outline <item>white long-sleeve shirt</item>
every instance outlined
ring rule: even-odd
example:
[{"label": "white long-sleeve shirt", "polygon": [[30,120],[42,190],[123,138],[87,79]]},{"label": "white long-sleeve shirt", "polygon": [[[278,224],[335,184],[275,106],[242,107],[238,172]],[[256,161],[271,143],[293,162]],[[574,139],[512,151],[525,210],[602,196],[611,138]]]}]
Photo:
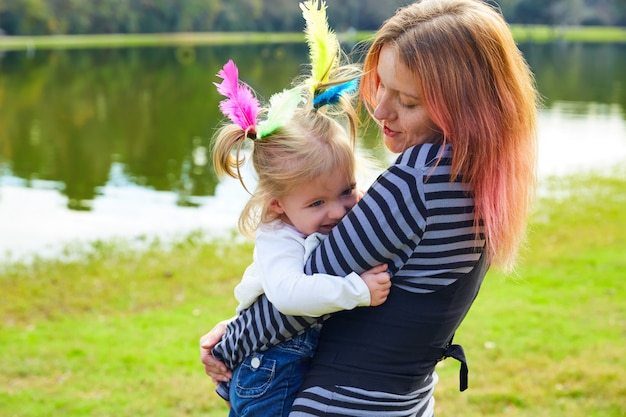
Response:
[{"label": "white long-sleeve shirt", "polygon": [[359,275],[353,272],[344,277],[318,273],[309,276],[304,273],[304,263],[313,249],[317,247],[324,236],[317,233],[307,237],[292,226],[278,220],[268,224],[262,224],[257,231],[252,263],[246,270],[240,283],[235,289],[235,296],[239,303],[237,313],[250,306],[260,295],[265,294],[277,309],[284,314],[315,317],[342,310],[348,310],[360,306],[369,306],[371,301],[369,289]]}]

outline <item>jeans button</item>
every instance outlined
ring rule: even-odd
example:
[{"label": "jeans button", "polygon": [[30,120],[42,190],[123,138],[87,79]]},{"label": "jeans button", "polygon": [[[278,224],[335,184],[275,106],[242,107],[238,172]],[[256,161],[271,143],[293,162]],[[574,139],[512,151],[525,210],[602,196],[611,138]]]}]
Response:
[{"label": "jeans button", "polygon": [[251,360],[251,365],[253,369],[258,369],[261,363],[260,359],[257,357],[253,357]]}]

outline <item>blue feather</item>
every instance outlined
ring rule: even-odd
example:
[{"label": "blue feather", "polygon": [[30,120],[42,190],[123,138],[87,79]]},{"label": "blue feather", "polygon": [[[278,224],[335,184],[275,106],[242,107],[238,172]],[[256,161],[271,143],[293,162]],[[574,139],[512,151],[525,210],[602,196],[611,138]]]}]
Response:
[{"label": "blue feather", "polygon": [[325,105],[331,105],[337,103],[342,95],[346,94],[350,94],[356,92],[358,88],[359,82],[359,78],[356,78],[347,82],[330,87],[324,91],[318,94],[315,94],[313,100],[313,107],[317,109]]}]

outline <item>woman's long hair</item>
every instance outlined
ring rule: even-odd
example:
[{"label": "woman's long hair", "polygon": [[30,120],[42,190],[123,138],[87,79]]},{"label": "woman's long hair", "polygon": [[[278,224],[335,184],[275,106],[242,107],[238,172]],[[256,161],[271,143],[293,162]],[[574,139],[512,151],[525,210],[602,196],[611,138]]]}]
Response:
[{"label": "woman's long hair", "polygon": [[412,71],[426,110],[432,120],[441,130],[444,142],[452,145],[452,179],[460,177],[472,187],[475,201],[475,225],[483,224],[488,256],[491,262],[507,271],[512,270],[518,249],[525,236],[526,224],[536,185],[536,117],[538,98],[532,73],[513,39],[508,26],[502,17],[494,8],[479,0],[423,0],[405,7],[385,22],[377,34],[365,60],[361,97],[371,114],[376,106],[376,90],[379,82],[376,70],[381,49],[386,45],[392,46],[403,64]]}]

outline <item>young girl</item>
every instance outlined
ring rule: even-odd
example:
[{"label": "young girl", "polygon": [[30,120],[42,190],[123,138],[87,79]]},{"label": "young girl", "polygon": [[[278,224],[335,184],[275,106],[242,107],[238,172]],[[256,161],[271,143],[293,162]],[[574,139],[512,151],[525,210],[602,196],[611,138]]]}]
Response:
[{"label": "young girl", "polygon": [[[239,82],[236,66],[230,60],[218,74],[224,81],[217,90],[230,98],[221,103],[220,108],[234,123],[222,127],[216,134],[213,151],[214,167],[219,176],[228,175],[243,182],[239,170],[243,162],[240,154],[243,144],[249,140],[252,146],[251,159],[258,178],[258,183],[239,219],[240,230],[247,235],[256,234],[253,262],[247,269],[241,282],[235,290],[239,313],[263,294],[284,314],[299,316],[310,322],[325,314],[360,306],[379,305],[385,301],[390,287],[390,279],[386,265],[379,265],[359,275],[351,273],[344,277],[321,274],[305,275],[303,271],[304,262],[321,237],[327,234],[356,203],[358,198],[355,181],[354,131],[343,127],[336,119],[328,115],[303,87],[287,90],[271,98],[266,120],[257,124],[256,117],[261,112],[251,91]],[[221,383],[216,391],[231,404],[230,416],[253,415],[287,416],[316,346],[320,325],[314,325],[309,329],[267,350],[250,355],[238,366],[242,359],[224,357],[223,352],[233,350],[218,344],[213,350],[214,356],[224,360],[234,371],[230,386]],[[334,104],[339,105],[349,124],[355,113],[347,100],[338,100]],[[239,327],[227,326],[227,337],[242,331]],[[256,317],[259,321],[267,320],[271,329],[272,317]]]}]

